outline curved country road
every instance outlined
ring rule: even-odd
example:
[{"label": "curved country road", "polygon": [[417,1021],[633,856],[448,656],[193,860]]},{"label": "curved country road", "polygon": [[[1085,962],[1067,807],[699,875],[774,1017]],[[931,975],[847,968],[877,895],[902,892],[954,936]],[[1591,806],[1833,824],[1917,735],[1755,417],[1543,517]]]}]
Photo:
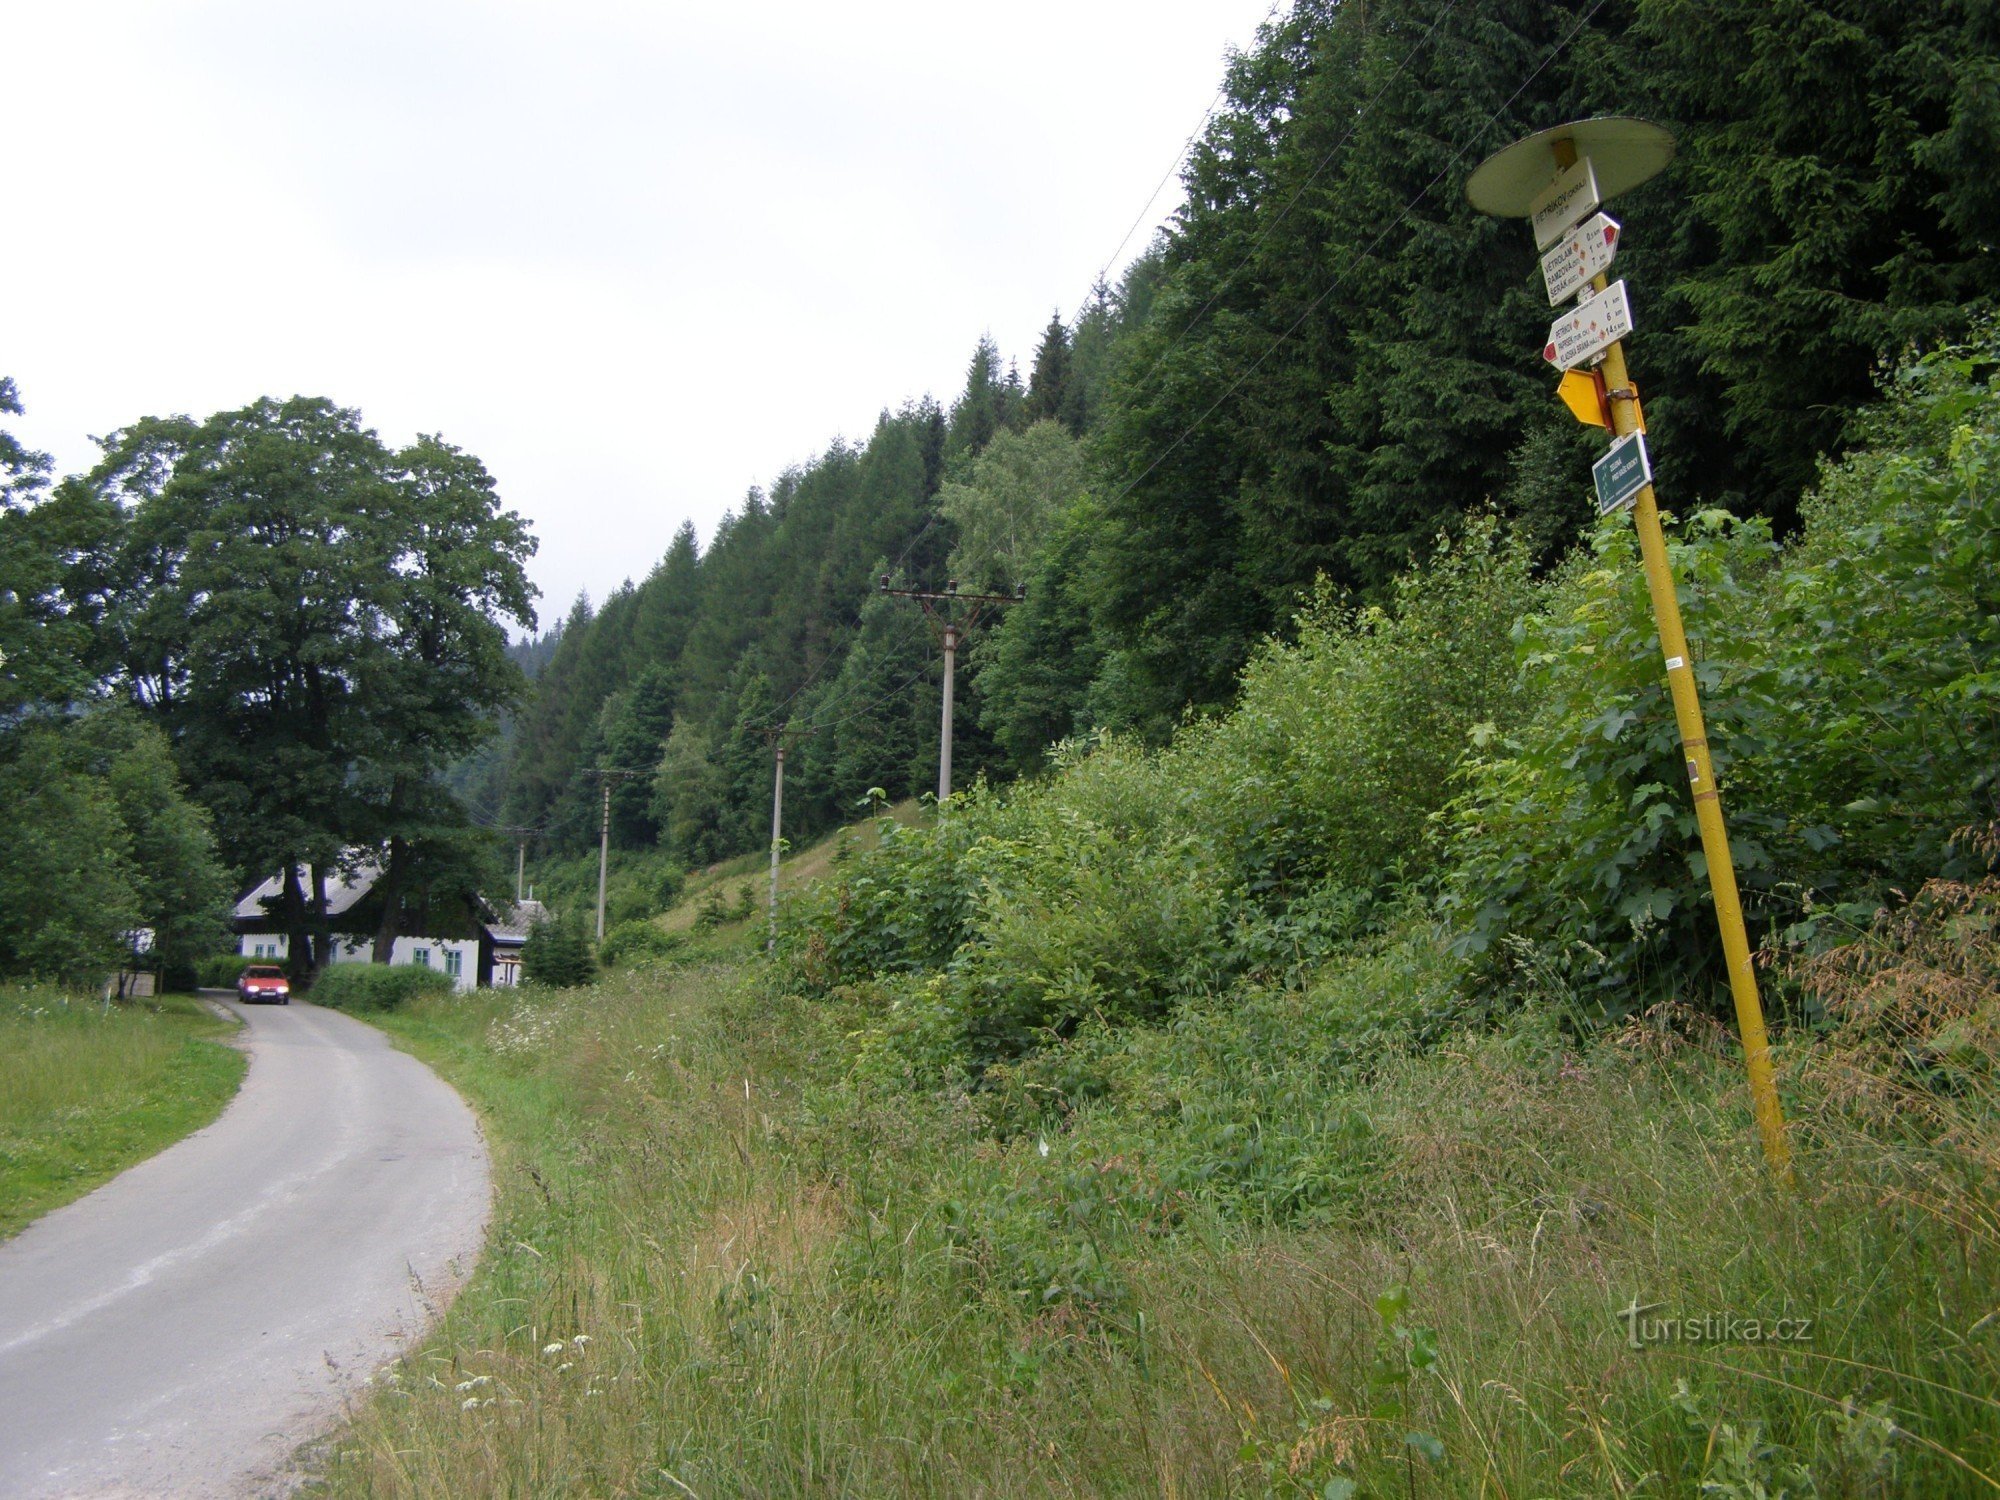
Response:
[{"label": "curved country road", "polygon": [[480,1247],[490,1199],[487,1157],[471,1112],[448,1086],[372,1028],[332,1011],[301,1003],[241,1009],[251,1063],[239,1095],[215,1123],[0,1245],[0,1496],[257,1496],[287,1489],[286,1460],[297,1445],[332,1424],[363,1376],[404,1349],[455,1290]]}]

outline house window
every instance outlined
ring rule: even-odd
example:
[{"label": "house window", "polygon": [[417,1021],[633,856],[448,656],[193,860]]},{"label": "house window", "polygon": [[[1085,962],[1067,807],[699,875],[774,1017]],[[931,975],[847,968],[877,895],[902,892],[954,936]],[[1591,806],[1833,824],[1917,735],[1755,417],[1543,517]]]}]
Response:
[{"label": "house window", "polygon": [[446,973],[454,978],[461,977],[463,968],[463,952],[455,948],[446,950],[444,957],[444,968]]},{"label": "house window", "polygon": [[419,947],[413,951],[413,961],[418,966],[430,968],[431,952],[429,948]]}]

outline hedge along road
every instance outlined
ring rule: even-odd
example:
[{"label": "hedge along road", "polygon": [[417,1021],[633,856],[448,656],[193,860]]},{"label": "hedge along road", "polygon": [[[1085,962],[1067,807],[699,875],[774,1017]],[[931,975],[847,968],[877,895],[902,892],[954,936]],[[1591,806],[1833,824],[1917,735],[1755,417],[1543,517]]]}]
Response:
[{"label": "hedge along road", "polygon": [[324,1007],[236,1007],[251,1060],[239,1095],[215,1123],[0,1245],[0,1496],[250,1496],[290,1488],[287,1460],[297,1445],[332,1426],[363,1377],[404,1350],[458,1288],[481,1243],[490,1203],[489,1162],[472,1113],[447,1084],[372,1028]]}]

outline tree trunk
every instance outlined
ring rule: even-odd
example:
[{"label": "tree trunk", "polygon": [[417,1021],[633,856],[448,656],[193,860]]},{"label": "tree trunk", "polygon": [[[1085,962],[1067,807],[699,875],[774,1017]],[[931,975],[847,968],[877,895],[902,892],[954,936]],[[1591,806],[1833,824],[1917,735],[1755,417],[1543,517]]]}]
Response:
[{"label": "tree trunk", "polygon": [[372,962],[376,964],[392,963],[394,945],[400,933],[402,910],[401,894],[405,879],[407,844],[397,836],[389,840],[388,865],[376,887],[383,899],[382,913],[374,942]]},{"label": "tree trunk", "polygon": [[326,879],[323,866],[316,863],[313,867],[313,902],[312,906],[314,953],[314,973],[327,967],[333,962],[332,937],[328,923],[327,908]]},{"label": "tree trunk", "polygon": [[313,967],[311,936],[304,894],[299,882],[297,865],[288,855],[284,867],[282,890],[283,919],[288,939],[288,966],[294,974],[309,974]]}]

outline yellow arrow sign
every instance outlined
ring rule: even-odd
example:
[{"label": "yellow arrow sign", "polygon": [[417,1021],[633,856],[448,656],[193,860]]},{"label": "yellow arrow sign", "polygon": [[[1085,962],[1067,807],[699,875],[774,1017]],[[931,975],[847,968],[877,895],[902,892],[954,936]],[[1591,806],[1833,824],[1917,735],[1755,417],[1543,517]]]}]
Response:
[{"label": "yellow arrow sign", "polygon": [[1597,371],[1578,370],[1566,371],[1558,387],[1558,395],[1580,423],[1609,429],[1612,425],[1603,377]]}]

